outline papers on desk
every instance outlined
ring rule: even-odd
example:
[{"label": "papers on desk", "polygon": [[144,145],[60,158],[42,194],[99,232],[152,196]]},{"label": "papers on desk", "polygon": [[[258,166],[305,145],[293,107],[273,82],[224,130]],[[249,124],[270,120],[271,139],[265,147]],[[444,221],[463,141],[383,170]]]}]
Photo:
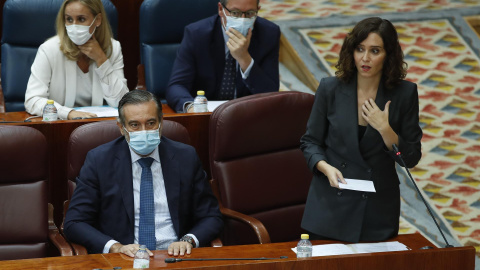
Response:
[{"label": "papers on desk", "polygon": [[[335,244],[315,245],[313,246],[312,255],[313,257],[318,256],[325,256],[342,255],[351,254],[370,253],[383,252],[402,251],[409,250],[409,248],[403,244],[397,241],[392,242],[367,243],[351,244]],[[291,249],[297,254],[296,247]]]},{"label": "papers on desk", "polygon": [[353,179],[344,178],[347,183],[348,184],[343,184],[339,182],[339,188],[344,189],[345,189],[368,192],[376,192],[373,182],[371,181]]},{"label": "papers on desk", "polygon": [[93,113],[97,115],[97,117],[118,117],[118,109],[113,107],[107,106],[88,106],[84,107],[78,107],[73,109],[77,111]]},{"label": "papers on desk", "polygon": [[207,105],[208,109],[209,112],[213,112],[217,107],[226,102],[227,102],[227,100],[224,100],[220,101],[208,101]]}]

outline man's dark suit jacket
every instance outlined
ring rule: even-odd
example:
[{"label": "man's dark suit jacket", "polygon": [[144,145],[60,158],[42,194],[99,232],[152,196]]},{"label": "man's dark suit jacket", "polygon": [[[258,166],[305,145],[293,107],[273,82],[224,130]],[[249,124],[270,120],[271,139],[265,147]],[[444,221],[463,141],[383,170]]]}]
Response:
[{"label": "man's dark suit jacket", "polygon": [[[77,186],[72,197],[65,221],[64,230],[68,239],[86,247],[90,253],[102,253],[104,246],[109,240],[113,239],[123,244],[134,244],[134,207],[131,156],[129,146],[123,136],[115,140],[95,148],[88,153],[84,164],[77,179]],[[205,246],[219,234],[223,226],[222,217],[218,207],[218,202],[212,192],[199,159],[193,147],[161,137],[159,152],[170,214],[176,234],[181,237],[188,233],[195,234],[201,246]]]},{"label": "man's dark suit jacket", "polygon": [[[169,85],[166,91],[166,98],[169,106],[178,112],[183,111],[184,102],[191,102],[196,95],[196,91],[204,89],[207,100],[215,100],[221,85],[225,62],[225,41],[219,15],[215,15],[189,25],[185,29],[183,39],[178,51],[176,60],[173,67]],[[258,93],[279,91],[279,47],[280,31],[277,25],[258,16],[255,22],[251,40],[248,51],[254,60],[254,64],[246,80],[243,80],[238,69],[236,83],[237,98]]]},{"label": "man's dark suit jacket", "polygon": [[[306,133],[301,140],[301,146],[309,167],[314,173],[302,222],[302,228],[324,237],[353,242],[364,241],[382,241],[398,234],[400,207],[399,182],[395,167],[395,161],[401,163],[395,154],[387,149],[379,132],[368,125],[362,140],[358,140],[357,91],[356,78],[350,83],[343,83],[335,77],[321,79],[309,120]],[[382,83],[379,87],[375,101],[378,107],[383,111],[387,101],[391,100],[389,111],[389,124],[399,137],[399,149],[408,168],[415,166],[421,158],[421,145],[422,131],[419,125],[418,93],[416,84],[402,80],[399,85],[391,89],[384,88]],[[345,178],[369,180],[374,182],[376,193],[367,193],[356,191],[336,189],[330,186],[327,177],[317,170],[315,166],[322,159],[340,171]]]}]

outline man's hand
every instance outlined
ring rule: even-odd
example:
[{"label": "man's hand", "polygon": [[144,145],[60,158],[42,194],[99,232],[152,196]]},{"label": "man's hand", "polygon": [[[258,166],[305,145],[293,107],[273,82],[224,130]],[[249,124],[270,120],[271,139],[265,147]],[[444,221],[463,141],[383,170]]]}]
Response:
[{"label": "man's hand", "polygon": [[[112,245],[109,252],[112,253],[121,253],[133,258],[135,255],[135,253],[139,250],[139,246],[140,245],[136,244],[123,245],[119,243],[116,243]],[[147,253],[148,251],[149,256],[153,256],[153,254],[150,250],[146,249]]]},{"label": "man's hand", "polygon": [[230,27],[226,33],[230,37],[226,44],[233,58],[237,60],[243,72],[245,72],[249,65],[252,59],[248,51],[252,34],[252,30],[249,29],[246,37],[244,36],[238,31]]},{"label": "man's hand", "polygon": [[168,253],[169,255],[178,256],[178,255],[183,256],[186,254],[191,254],[192,246],[190,243],[182,241],[178,241],[180,242],[174,242],[168,246]]}]

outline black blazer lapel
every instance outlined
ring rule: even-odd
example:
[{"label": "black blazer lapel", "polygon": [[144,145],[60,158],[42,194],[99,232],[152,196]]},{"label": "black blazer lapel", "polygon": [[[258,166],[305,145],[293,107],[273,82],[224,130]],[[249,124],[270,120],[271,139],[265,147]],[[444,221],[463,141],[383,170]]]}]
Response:
[{"label": "black blazer lapel", "polygon": [[367,167],[367,165],[364,161],[360,151],[359,143],[358,138],[358,122],[357,99],[357,88],[356,79],[353,79],[352,81],[346,84],[343,84],[339,87],[340,97],[335,99],[336,107],[336,111],[342,114],[341,118],[342,122],[339,126],[341,131],[342,136],[345,136],[344,142],[346,143],[345,149],[350,149],[350,159],[355,162],[363,165]]},{"label": "black blazer lapel", "polygon": [[179,183],[181,182],[175,177],[181,175],[179,165],[179,163],[175,161],[175,151],[169,150],[170,146],[170,142],[166,138],[162,136],[161,138],[161,142],[159,146],[159,155],[161,164],[165,187],[165,191],[167,198],[170,214],[174,228],[178,236],[180,231],[179,214],[180,187]]},{"label": "black blazer lapel", "polygon": [[128,144],[124,139],[120,146],[116,152],[115,157],[114,178],[118,179],[118,183],[120,187],[126,213],[127,213],[131,226],[132,235],[133,237],[134,219],[134,209],[133,188],[132,167],[131,160],[131,156]]},{"label": "black blazer lapel", "polygon": [[[369,125],[367,125],[366,131],[360,143],[360,148],[361,152],[365,155],[372,149],[373,149],[379,145],[383,145],[384,143],[382,138],[378,131]],[[383,111],[386,103],[390,98],[384,86],[384,82],[383,79],[380,83],[375,100],[376,105]]]},{"label": "black blazer lapel", "polygon": [[215,21],[214,26],[211,42],[210,51],[210,55],[214,58],[212,62],[213,62],[214,70],[215,90],[215,94],[211,96],[216,97],[220,87],[224,69],[225,63],[225,41],[223,35],[223,28],[221,24],[221,19],[218,15]]}]

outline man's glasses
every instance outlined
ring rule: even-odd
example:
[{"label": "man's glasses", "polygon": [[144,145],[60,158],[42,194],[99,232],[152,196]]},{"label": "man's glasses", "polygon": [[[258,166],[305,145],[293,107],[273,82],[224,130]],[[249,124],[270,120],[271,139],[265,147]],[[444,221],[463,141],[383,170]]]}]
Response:
[{"label": "man's glasses", "polygon": [[224,5],[222,5],[230,14],[232,17],[241,18],[244,14],[246,18],[251,18],[256,16],[258,12],[258,10],[249,10],[244,12],[237,10],[230,10]]}]

